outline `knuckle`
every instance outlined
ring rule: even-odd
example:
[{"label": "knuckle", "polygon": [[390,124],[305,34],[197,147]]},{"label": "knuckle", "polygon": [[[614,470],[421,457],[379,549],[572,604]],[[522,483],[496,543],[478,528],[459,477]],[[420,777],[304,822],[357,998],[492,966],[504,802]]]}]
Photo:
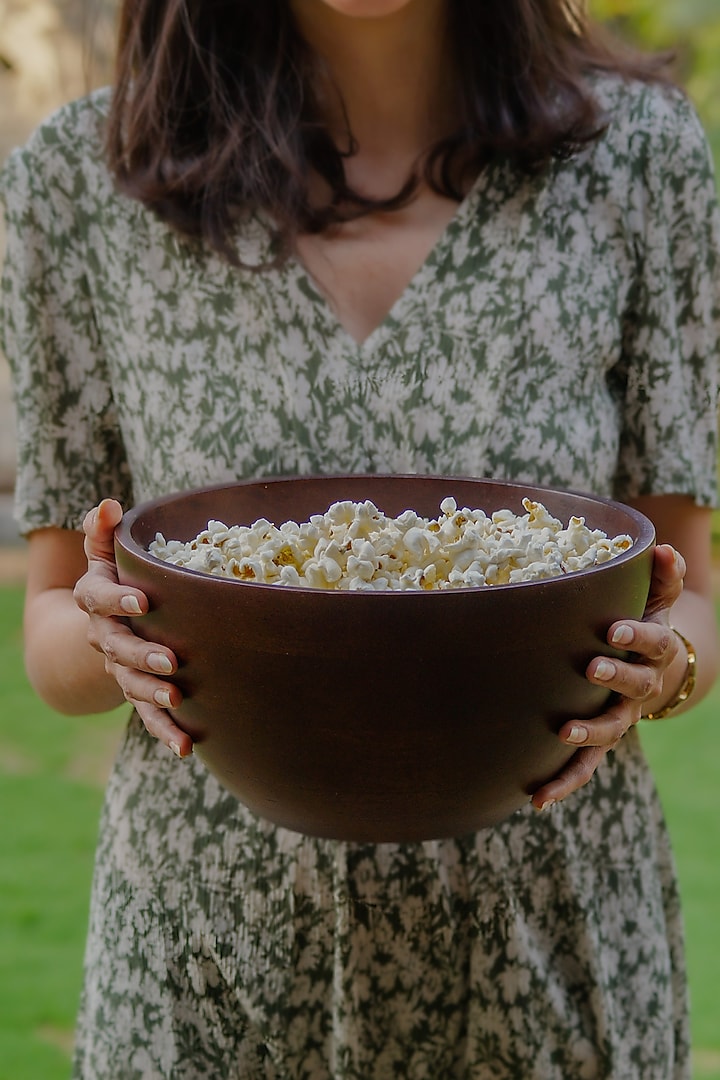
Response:
[{"label": "knuckle", "polygon": [[120,663],[120,651],[118,647],[117,635],[112,634],[106,637],[103,644],[103,650],[108,660],[112,663]]},{"label": "knuckle", "polygon": [[152,709],[147,708],[140,711],[141,720],[149,735],[156,739],[160,739],[161,729],[156,716]]},{"label": "knuckle", "polygon": [[659,688],[659,681],[654,672],[647,670],[641,675],[635,697],[642,702],[654,696],[657,692]]},{"label": "knuckle", "polygon": [[599,748],[596,750],[578,754],[573,764],[572,773],[573,787],[581,787],[588,783],[593,776],[599,762],[604,755],[605,751]]},{"label": "knuckle", "polygon": [[659,695],[663,690],[665,679],[665,672],[657,672],[651,682],[651,688],[648,697]]},{"label": "knuckle", "polygon": [[97,518],[98,511],[98,507],[94,507],[88,511],[83,521],[83,529],[87,535],[94,526]]},{"label": "knuckle", "polygon": [[106,658],[106,671],[114,677],[126,700],[130,701],[130,689],[127,680],[124,675],[123,670],[119,668]]},{"label": "knuckle", "polygon": [[673,631],[668,628],[663,628],[657,643],[657,654],[658,658],[664,658],[669,651],[672,658],[677,651],[677,636]]},{"label": "knuckle", "polygon": [[578,766],[575,776],[578,787],[585,786],[590,780],[594,774],[596,767],[596,762],[592,759],[584,759]]},{"label": "knuckle", "polygon": [[85,589],[80,596],[82,596],[81,605],[88,615],[92,616],[98,613],[99,609],[99,605],[96,597],[92,591]]},{"label": "knuckle", "polygon": [[128,674],[125,669],[119,668],[115,665],[111,671],[115,678],[121,690],[126,701],[134,705],[138,702],[137,694],[133,686],[132,678],[128,678]]},{"label": "knuckle", "polygon": [[88,614],[93,614],[92,600],[91,596],[87,593],[85,578],[80,578],[73,589],[73,599],[76,605]]}]

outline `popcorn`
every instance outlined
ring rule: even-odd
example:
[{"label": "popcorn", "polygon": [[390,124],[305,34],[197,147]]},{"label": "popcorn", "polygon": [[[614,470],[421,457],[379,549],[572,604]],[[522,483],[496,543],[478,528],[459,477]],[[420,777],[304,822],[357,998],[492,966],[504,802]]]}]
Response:
[{"label": "popcorn", "polygon": [[242,581],[285,586],[356,591],[438,590],[511,584],[555,577],[604,563],[633,546],[628,534],[609,539],[601,530],[587,528],[584,517],[572,517],[566,527],[540,503],[523,498],[524,515],[517,515],[508,509],[495,510],[489,517],[482,509],[458,508],[455,499],[449,496],[441,501],[439,518],[428,520],[409,509],[390,519],[371,502],[335,502],[325,513],[311,516],[308,522],[286,521],[278,527],[263,518],[248,526],[230,525],[214,520],[192,541],[167,540],[158,532],[148,551],[157,558],[185,568]]}]

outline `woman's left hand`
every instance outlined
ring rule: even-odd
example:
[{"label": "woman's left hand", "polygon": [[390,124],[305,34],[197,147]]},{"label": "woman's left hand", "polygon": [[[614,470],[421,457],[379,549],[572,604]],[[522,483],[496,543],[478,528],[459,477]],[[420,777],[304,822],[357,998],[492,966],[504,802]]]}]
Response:
[{"label": "woman's left hand", "polygon": [[612,623],[606,638],[611,645],[634,653],[633,660],[623,661],[608,657],[594,657],[585,673],[591,682],[603,686],[619,695],[603,714],[590,720],[568,721],[559,731],[559,738],[570,746],[580,747],[567,765],[558,775],[535,792],[531,801],[537,809],[545,809],[587,783],[604,757],[640,719],[646,702],[671,699],[672,693],[663,691],[665,673],[684,645],[670,626],[670,610],[682,591],[686,568],[684,558],[669,545],[663,544],[656,547],[649,595],[642,621],[624,620]]}]

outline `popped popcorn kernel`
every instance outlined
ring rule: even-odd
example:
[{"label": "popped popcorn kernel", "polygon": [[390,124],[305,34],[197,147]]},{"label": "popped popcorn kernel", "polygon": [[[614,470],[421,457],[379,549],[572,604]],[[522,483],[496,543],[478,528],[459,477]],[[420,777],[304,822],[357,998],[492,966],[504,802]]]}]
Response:
[{"label": "popped popcorn kernel", "polygon": [[526,513],[517,515],[507,508],[487,514],[481,509],[459,507],[451,495],[441,501],[437,519],[427,519],[409,509],[390,519],[370,501],[359,503],[347,501],[333,503],[324,514],[313,514],[307,522],[286,521],[278,527],[263,518],[246,527],[213,520],[192,541],[167,540],[160,532],[149,546],[150,554],[181,567],[245,582],[352,591],[436,590],[504,585],[551,578],[602,564],[632,547],[632,538],[625,534],[610,539],[600,530],[588,528],[583,517],[572,516],[566,527],[540,503],[526,498],[521,502]]}]

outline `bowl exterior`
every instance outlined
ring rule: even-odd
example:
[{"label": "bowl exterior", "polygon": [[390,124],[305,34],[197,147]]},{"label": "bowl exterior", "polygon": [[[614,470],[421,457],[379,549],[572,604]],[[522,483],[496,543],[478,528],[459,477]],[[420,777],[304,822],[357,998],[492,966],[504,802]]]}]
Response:
[{"label": "bowl exterior", "polygon": [[523,805],[535,787],[559,771],[573,753],[554,734],[567,719],[595,716],[608,701],[608,693],[585,679],[585,667],[594,654],[613,654],[604,641],[607,627],[618,618],[640,618],[645,606],[651,573],[653,538],[650,522],[617,503],[586,499],[587,523],[611,534],[629,531],[637,541],[631,552],[596,570],[531,584],[429,593],[341,593],[241,583],[180,570],[151,558],[145,549],[157,530],[184,540],[197,535],[211,517],[247,524],[258,518],[304,520],[339,498],[371,499],[389,515],[410,507],[433,517],[444,495],[454,493],[459,505],[517,509],[524,494],[538,498],[562,520],[584,510],[581,497],[524,486],[439,478],[348,477],[258,482],[192,493],[131,511],[117,532],[116,547],[120,579],[145,591],[152,610],[132,627],[144,637],[171,647],[182,664],[176,680],[185,697],[174,718],[195,739],[196,751],[210,769],[250,809],[291,830],[346,840],[407,842],[460,835],[495,824]]}]

